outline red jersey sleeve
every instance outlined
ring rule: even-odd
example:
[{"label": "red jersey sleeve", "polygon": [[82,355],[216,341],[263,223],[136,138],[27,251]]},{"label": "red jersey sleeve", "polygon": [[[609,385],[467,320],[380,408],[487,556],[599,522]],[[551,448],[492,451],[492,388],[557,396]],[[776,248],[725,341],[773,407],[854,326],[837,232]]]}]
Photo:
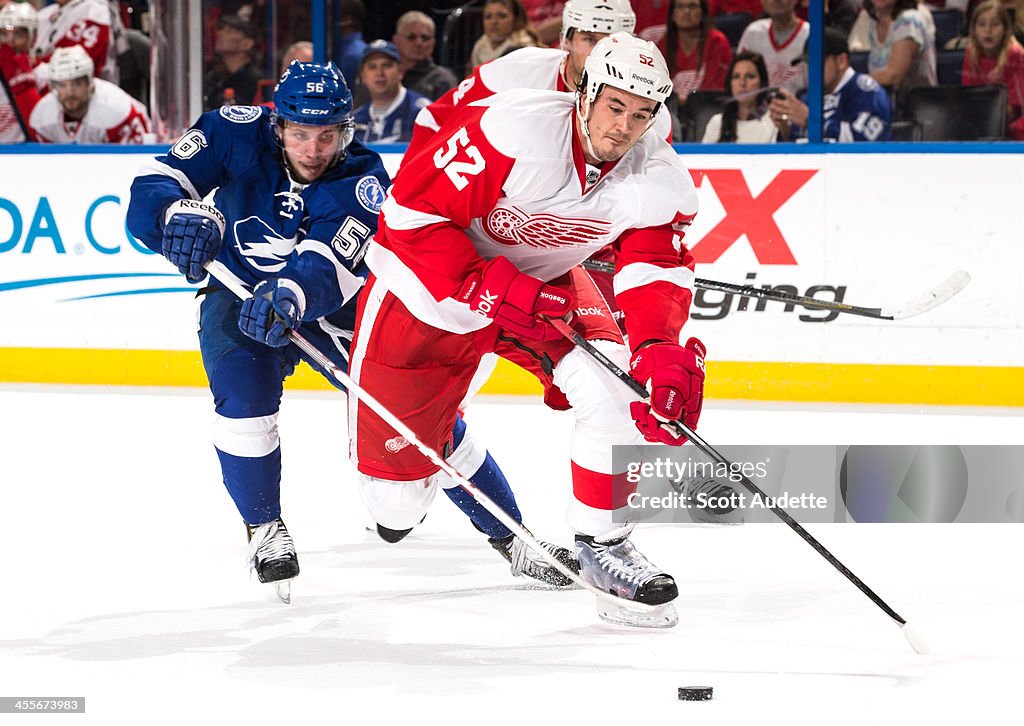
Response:
[{"label": "red jersey sleeve", "polygon": [[679,342],[681,331],[688,318],[693,295],[694,273],[694,258],[683,244],[683,231],[693,218],[680,213],[673,223],[657,227],[631,230],[620,236],[615,245],[617,258],[614,285],[616,303],[625,315],[625,325],[632,349],[647,341]]},{"label": "red jersey sleeve", "polygon": [[485,263],[464,231],[474,219],[489,213],[502,193],[502,189],[515,161],[502,154],[489,142],[479,123],[486,108],[469,108],[459,114],[464,123],[448,125],[435,140],[436,151],[427,150],[409,160],[396,180],[383,207],[376,241],[417,277],[435,300],[440,301],[455,294],[469,275],[483,267]]},{"label": "red jersey sleeve", "polygon": [[419,152],[435,135],[444,124],[462,107],[474,101],[489,97],[495,93],[482,81],[479,65],[470,76],[423,109],[416,117],[413,134],[405,154],[407,158]]}]

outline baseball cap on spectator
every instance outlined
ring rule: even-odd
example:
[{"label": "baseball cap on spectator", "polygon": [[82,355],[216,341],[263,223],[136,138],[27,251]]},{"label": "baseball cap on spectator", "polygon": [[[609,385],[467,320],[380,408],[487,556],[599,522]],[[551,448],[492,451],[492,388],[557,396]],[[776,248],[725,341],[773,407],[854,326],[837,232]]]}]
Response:
[{"label": "baseball cap on spectator", "polygon": [[401,59],[398,49],[392,42],[382,39],[378,39],[369,43],[363,53],[360,63],[360,65],[366,62],[369,57],[376,54],[384,55],[400,63]]},{"label": "baseball cap on spectator", "polygon": [[217,21],[217,28],[228,27],[238,31],[247,37],[254,40],[256,39],[256,31],[252,24],[236,15],[222,15]]},{"label": "baseball cap on spectator", "polygon": [[[841,54],[849,54],[849,47],[846,35],[836,28],[828,27],[825,30],[823,40],[823,57],[835,56]],[[791,64],[794,65],[808,61],[809,41],[805,45],[802,54],[793,60]]]}]

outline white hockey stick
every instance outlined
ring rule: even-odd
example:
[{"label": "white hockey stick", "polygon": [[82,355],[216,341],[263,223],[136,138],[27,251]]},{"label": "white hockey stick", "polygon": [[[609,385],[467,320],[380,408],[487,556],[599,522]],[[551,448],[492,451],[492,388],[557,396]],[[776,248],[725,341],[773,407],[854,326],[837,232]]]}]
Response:
[{"label": "white hockey stick", "polygon": [[[697,289],[718,291],[766,300],[800,305],[808,308],[827,310],[876,319],[895,320],[904,319],[924,313],[946,302],[966,287],[972,277],[965,271],[961,270],[952,274],[941,283],[922,295],[898,305],[878,308],[865,307],[838,302],[818,299],[772,288],[764,288],[699,278],[694,279]],[[613,274],[616,270],[613,262],[588,259],[581,265],[584,269]]]},{"label": "white hockey stick", "polygon": [[[594,594],[598,600],[598,611],[603,619],[620,624],[651,628],[669,628],[677,624],[678,616],[672,603],[655,606],[623,599],[600,590],[584,580],[549,553],[534,536],[446,461],[439,453],[421,441],[409,427],[338,367],[297,331],[293,329],[289,331],[289,338],[307,355],[386,422],[420,452],[449,476],[491,514],[553,567],[578,585]],[[214,260],[206,264],[206,270],[239,298],[245,300],[252,296],[251,292],[239,278],[220,262]]]}]

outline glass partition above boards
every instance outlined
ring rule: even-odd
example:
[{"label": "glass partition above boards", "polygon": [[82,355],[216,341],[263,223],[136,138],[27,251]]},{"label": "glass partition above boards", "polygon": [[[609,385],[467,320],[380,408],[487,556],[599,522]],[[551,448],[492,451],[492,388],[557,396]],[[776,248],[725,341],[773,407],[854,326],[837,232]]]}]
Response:
[{"label": "glass partition above boards", "polygon": [[513,88],[572,91],[580,81],[587,56],[599,38],[616,31],[628,31],[650,42],[651,72],[671,88],[663,108],[665,133],[673,142],[719,144],[776,143],[781,151],[801,142],[987,142],[1024,140],[1024,0],[469,0],[391,1],[375,0],[13,0],[0,5],[0,143],[132,144],[174,142],[201,113],[225,106],[271,105],[275,84],[289,61],[334,62],[351,90],[359,138],[368,143],[404,143],[411,137],[419,110],[437,101],[456,104]]}]

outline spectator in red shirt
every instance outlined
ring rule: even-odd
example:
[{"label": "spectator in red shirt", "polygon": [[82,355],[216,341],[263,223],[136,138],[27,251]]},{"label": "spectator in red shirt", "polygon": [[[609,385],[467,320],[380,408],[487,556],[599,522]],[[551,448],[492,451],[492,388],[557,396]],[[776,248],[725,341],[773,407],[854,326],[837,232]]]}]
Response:
[{"label": "spectator in red shirt", "polygon": [[665,57],[680,105],[684,104],[688,95],[698,89],[720,89],[725,85],[726,75],[733,56],[729,42],[725,35],[714,27],[713,18],[709,11],[708,0],[674,0],[666,22],[666,35],[658,45]]},{"label": "spectator in red shirt", "polygon": [[1024,54],[1024,49],[1014,38],[1009,14],[1000,0],[987,0],[977,6],[970,20],[968,45],[965,54],[963,66],[962,85],[967,86],[994,84],[1006,85],[1008,92],[1008,127],[1010,136],[1016,140],[1024,140]]}]

